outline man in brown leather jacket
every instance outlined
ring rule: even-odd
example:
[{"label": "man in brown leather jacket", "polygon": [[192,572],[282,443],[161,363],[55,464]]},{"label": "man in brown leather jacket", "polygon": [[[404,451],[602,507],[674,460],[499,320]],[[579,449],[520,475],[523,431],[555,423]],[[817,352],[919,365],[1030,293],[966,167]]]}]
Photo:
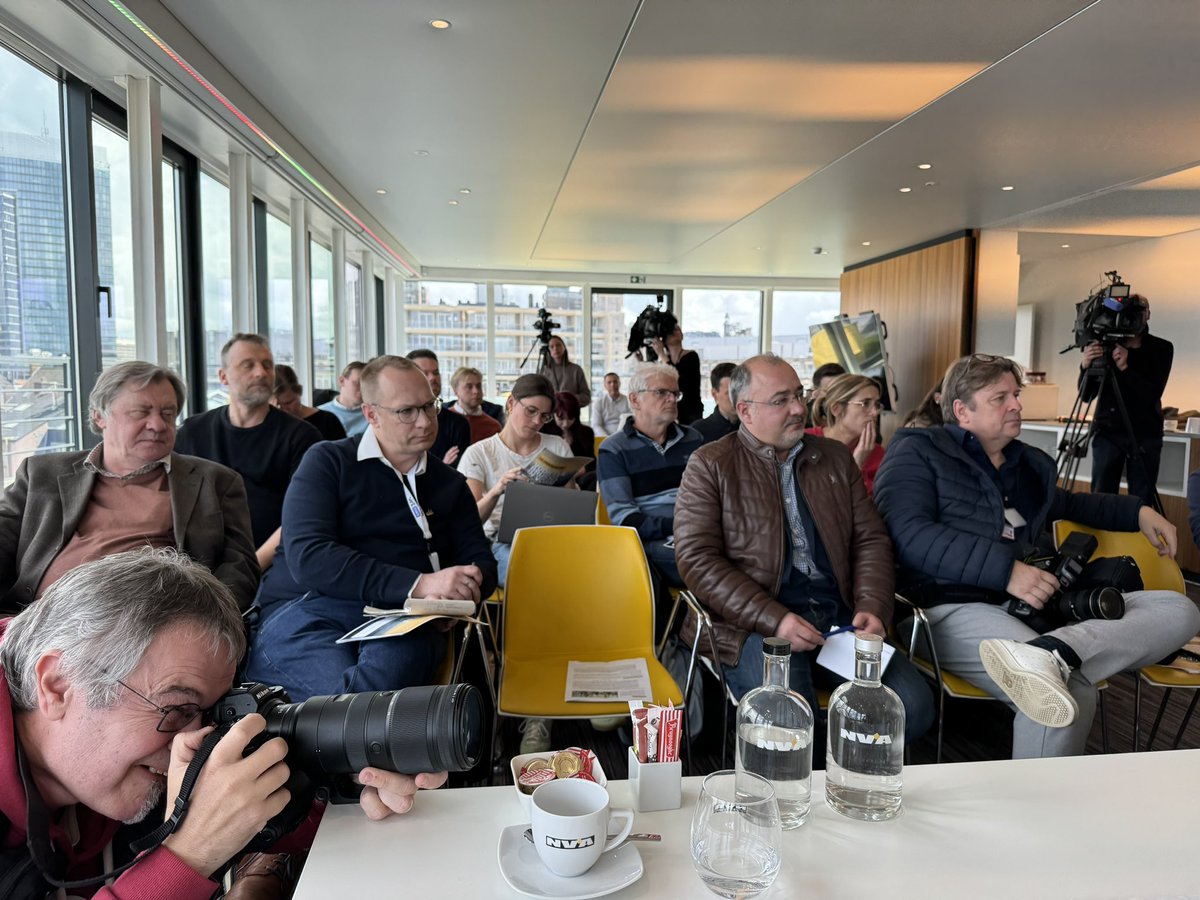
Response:
[{"label": "man in brown leather jacket", "polygon": [[[860,472],[848,450],[836,441],[804,434],[805,410],[802,384],[791,364],[771,354],[750,358],[735,369],[730,381],[729,393],[741,423],[739,431],[695,451],[685,472],[675,508],[676,561],[686,584],[713,615],[717,645],[729,687],[737,697],[762,682],[762,638],[783,636],[793,645],[790,685],[816,707],[816,686],[831,688],[844,679],[813,664],[826,633],[843,625],[883,635],[893,611],[894,561],[889,535],[865,491]],[[906,740],[915,740],[933,723],[933,700],[925,680],[901,655],[895,655],[882,679],[899,694],[906,707]],[[696,623],[689,617],[684,637],[693,636]]]}]

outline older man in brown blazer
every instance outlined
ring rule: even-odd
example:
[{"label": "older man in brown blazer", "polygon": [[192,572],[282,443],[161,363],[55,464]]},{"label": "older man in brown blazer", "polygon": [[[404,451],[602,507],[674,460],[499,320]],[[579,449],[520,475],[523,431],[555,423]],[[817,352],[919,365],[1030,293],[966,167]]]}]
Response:
[{"label": "older man in brown blazer", "polygon": [[176,419],[186,393],[182,381],[171,371],[144,361],[120,363],[101,374],[89,398],[89,425],[103,439],[93,450],[31,456],[19,466],[14,483],[0,496],[0,608],[14,611],[34,601],[58,578],[81,563],[136,547],[175,547],[209,569],[230,588],[243,610],[250,606],[260,577],[251,538],[249,513],[241,477],[223,465],[173,453]]},{"label": "older man in brown blazer", "polygon": [[[893,616],[894,556],[886,529],[867,495],[860,472],[848,450],[838,442],[804,434],[805,406],[802,384],[792,365],[770,353],[744,361],[730,376],[729,394],[740,421],[739,431],[699,448],[691,457],[676,499],[674,530],[677,565],[686,585],[713,614],[716,641],[729,688],[737,697],[763,682],[762,639],[773,636],[787,639],[792,647],[790,685],[817,709],[816,688],[833,688],[844,679],[815,665],[816,653],[831,630],[847,626],[882,635]],[[883,678],[900,695],[907,712],[906,739],[920,737],[933,721],[933,699],[924,678],[900,655],[895,655]],[[695,634],[696,621],[691,616],[685,626],[685,638]]]}]

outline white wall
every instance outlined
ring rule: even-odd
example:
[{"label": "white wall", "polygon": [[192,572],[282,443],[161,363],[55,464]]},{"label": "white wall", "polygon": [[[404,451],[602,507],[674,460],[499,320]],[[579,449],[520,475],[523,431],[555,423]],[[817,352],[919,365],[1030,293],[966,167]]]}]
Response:
[{"label": "white wall", "polygon": [[1036,305],[1033,369],[1047,371],[1047,380],[1060,385],[1059,412],[1068,414],[1076,395],[1079,350],[1059,356],[1059,351],[1073,342],[1072,328],[1075,316],[1075,305],[1101,283],[1105,271],[1116,269],[1135,292],[1145,295],[1151,303],[1150,331],[1174,343],[1174,363],[1162,404],[1187,409],[1200,408],[1200,231],[1166,238],[1141,240],[1088,253],[1066,254],[1060,259],[1021,262],[1019,303]]}]

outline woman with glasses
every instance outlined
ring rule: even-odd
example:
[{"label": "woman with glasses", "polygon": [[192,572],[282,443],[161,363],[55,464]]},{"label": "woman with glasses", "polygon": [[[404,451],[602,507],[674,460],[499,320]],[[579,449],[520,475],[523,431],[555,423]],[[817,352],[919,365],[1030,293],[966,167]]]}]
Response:
[{"label": "woman with glasses", "polygon": [[514,384],[506,404],[506,422],[500,433],[467,447],[458,468],[475,498],[486,537],[492,541],[492,552],[498,564],[500,585],[505,582],[511,545],[495,541],[502,514],[504,494],[508,484],[515,480],[529,480],[522,470],[545,449],[565,459],[572,456],[571,448],[562,437],[541,433],[542,427],[554,419],[555,393],[549,381],[541,375],[527,374],[519,377]]},{"label": "woman with glasses", "polygon": [[881,394],[878,383],[869,377],[861,375],[841,375],[828,382],[823,393],[821,409],[814,414],[817,427],[806,430],[810,433],[839,441],[848,447],[861,471],[868,496],[872,493],[875,476],[884,457],[884,447],[877,442],[879,413],[882,409]]}]

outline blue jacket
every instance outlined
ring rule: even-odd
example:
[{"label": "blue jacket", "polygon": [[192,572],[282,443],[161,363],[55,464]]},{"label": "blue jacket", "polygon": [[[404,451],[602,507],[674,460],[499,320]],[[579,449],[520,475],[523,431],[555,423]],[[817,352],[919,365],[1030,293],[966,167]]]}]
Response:
[{"label": "blue jacket", "polygon": [[[993,479],[977,465],[944,426],[924,429],[902,429],[894,435],[876,479],[874,500],[890,532],[901,571],[900,584],[933,582],[943,585],[967,585],[1004,593],[1015,561],[1020,558],[1020,544],[1001,539],[1005,524],[1003,496]],[[1118,531],[1138,531],[1139,499],[1125,495],[1068,493],[1057,486],[1055,463],[1048,455],[1028,445],[1022,445],[1021,465],[1031,468],[1045,489],[1044,500],[1028,522],[1029,534],[1039,536],[1048,544],[1050,526],[1058,519],[1068,519],[1096,528]]]},{"label": "blue jacket", "polygon": [[[283,539],[272,566],[265,573],[258,601],[264,608],[309,592],[386,608],[402,607],[419,574],[433,571],[423,537],[406,501],[403,487],[396,474],[379,459],[357,461],[357,437],[314,445],[305,456],[291,482],[283,506]],[[432,543],[443,568],[474,563],[483,572],[482,596],[488,596],[497,586],[497,568],[472,496],[463,477],[431,454],[427,454],[427,470],[416,478],[417,494],[430,524]]]},{"label": "blue jacket", "polygon": [[699,433],[689,426],[674,423],[669,427],[666,447],[661,447],[636,429],[631,416],[618,433],[608,436],[600,446],[597,464],[598,485],[612,524],[636,528],[642,541],[660,540],[672,534],[676,499],[688,460],[702,442]]}]

